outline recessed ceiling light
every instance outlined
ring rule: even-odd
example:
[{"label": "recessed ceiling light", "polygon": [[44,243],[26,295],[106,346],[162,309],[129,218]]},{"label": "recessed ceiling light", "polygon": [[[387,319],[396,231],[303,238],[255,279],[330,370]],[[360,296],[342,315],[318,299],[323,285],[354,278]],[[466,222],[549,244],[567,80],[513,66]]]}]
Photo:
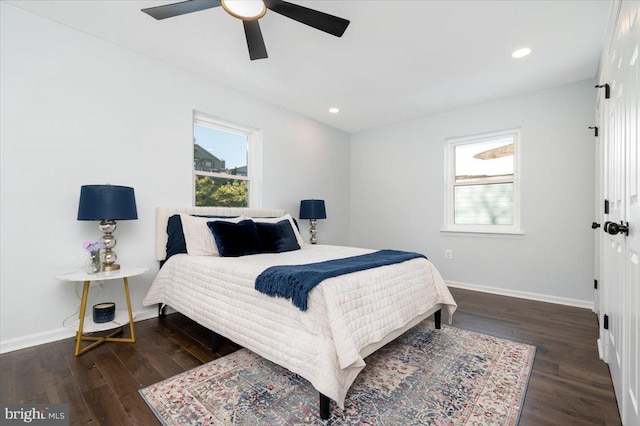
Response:
[{"label": "recessed ceiling light", "polygon": [[522,58],[527,56],[531,53],[531,49],[529,48],[522,48],[513,52],[512,55],[513,58]]},{"label": "recessed ceiling light", "polygon": [[329,108],[329,112],[333,114],[336,114],[340,112],[340,109],[335,107],[331,107],[333,108]]}]

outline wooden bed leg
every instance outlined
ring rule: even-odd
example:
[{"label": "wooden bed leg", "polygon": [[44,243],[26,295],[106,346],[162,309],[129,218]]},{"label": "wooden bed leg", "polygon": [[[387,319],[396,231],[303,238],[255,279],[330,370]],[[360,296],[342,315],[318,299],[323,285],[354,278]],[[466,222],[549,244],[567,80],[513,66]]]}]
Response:
[{"label": "wooden bed leg", "polygon": [[321,419],[325,420],[329,418],[330,416],[330,400],[328,397],[321,393],[319,393],[319,412]]},{"label": "wooden bed leg", "polygon": [[437,329],[441,329],[441,310],[439,310],[434,313],[434,317],[435,327]]}]

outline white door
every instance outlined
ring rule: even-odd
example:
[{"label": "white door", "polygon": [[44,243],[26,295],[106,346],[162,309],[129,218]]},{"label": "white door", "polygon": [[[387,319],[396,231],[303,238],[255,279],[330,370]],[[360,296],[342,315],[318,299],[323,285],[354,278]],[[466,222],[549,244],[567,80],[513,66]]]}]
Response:
[{"label": "white door", "polygon": [[605,113],[606,127],[604,144],[606,152],[605,198],[608,203],[608,210],[603,227],[605,234],[603,249],[604,264],[603,269],[603,297],[606,308],[603,312],[601,324],[604,334],[605,348],[604,352],[606,361],[609,365],[619,407],[622,407],[622,357],[624,281],[624,267],[625,235],[620,233],[610,234],[614,227],[622,221],[624,210],[624,170],[623,141],[620,135],[623,124],[623,109],[621,105],[623,91],[616,91],[607,102]]},{"label": "white door", "polygon": [[639,155],[639,146],[640,63],[639,54],[640,34],[639,11],[640,1],[624,3],[621,12],[622,21],[621,36],[628,39],[621,47],[621,63],[620,70],[623,75],[624,83],[621,87],[625,101],[625,109],[624,126],[621,130],[626,144],[625,151],[625,207],[624,220],[629,223],[629,235],[625,237],[624,270],[623,328],[624,332],[622,353],[623,363],[622,391],[624,395],[622,405],[622,417],[625,425],[640,425],[639,405],[640,375],[639,335],[640,331],[640,269],[639,265],[640,247],[640,183],[638,170],[640,162]]},{"label": "white door", "polygon": [[[638,145],[640,113],[640,60],[639,55],[640,33],[639,0],[618,2],[620,9],[614,8],[612,13],[617,17],[607,55],[605,55],[600,80],[610,85],[610,99],[604,100],[601,92],[599,103],[603,128],[601,181],[605,199],[609,200],[609,213],[604,219],[608,225],[605,229],[600,247],[602,284],[599,296],[601,327],[600,341],[603,345],[604,358],[609,365],[623,424],[630,426],[640,426],[640,349],[640,265],[640,183],[638,170],[640,162]],[[608,326],[605,330],[605,314],[608,318]]]}]

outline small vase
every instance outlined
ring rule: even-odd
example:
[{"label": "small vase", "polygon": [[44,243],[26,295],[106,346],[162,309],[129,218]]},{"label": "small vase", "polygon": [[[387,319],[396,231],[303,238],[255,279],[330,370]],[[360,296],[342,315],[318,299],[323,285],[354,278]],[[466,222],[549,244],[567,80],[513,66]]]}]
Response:
[{"label": "small vase", "polygon": [[86,272],[90,274],[101,272],[102,266],[102,264],[100,258],[99,253],[95,253],[97,254],[91,254],[86,263]]}]

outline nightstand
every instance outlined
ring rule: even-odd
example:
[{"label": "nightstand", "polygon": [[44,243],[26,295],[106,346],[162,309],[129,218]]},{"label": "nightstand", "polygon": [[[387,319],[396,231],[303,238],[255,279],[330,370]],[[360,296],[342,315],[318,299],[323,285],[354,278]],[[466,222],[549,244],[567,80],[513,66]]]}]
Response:
[{"label": "nightstand", "polygon": [[[57,275],[56,278],[62,281],[75,282],[84,282],[84,285],[78,320],[79,320],[76,337],[75,356],[80,355],[104,342],[117,342],[132,343],[136,341],[134,326],[134,316],[132,312],[127,278],[140,275],[148,271],[149,267],[137,266],[123,266],[119,270],[89,274],[83,270],[79,270],[65,274]],[[86,317],[87,302],[91,281],[111,281],[117,279],[122,279],[124,283],[124,288],[127,305],[127,311],[117,311],[114,320],[110,322],[97,324],[93,322],[91,318]],[[117,328],[117,330],[104,337],[83,336],[83,333],[109,330]],[[126,338],[119,338],[113,337],[123,331],[123,328],[128,322],[130,330],[130,337]],[[81,345],[82,341],[94,341],[90,344],[82,349]]]}]

